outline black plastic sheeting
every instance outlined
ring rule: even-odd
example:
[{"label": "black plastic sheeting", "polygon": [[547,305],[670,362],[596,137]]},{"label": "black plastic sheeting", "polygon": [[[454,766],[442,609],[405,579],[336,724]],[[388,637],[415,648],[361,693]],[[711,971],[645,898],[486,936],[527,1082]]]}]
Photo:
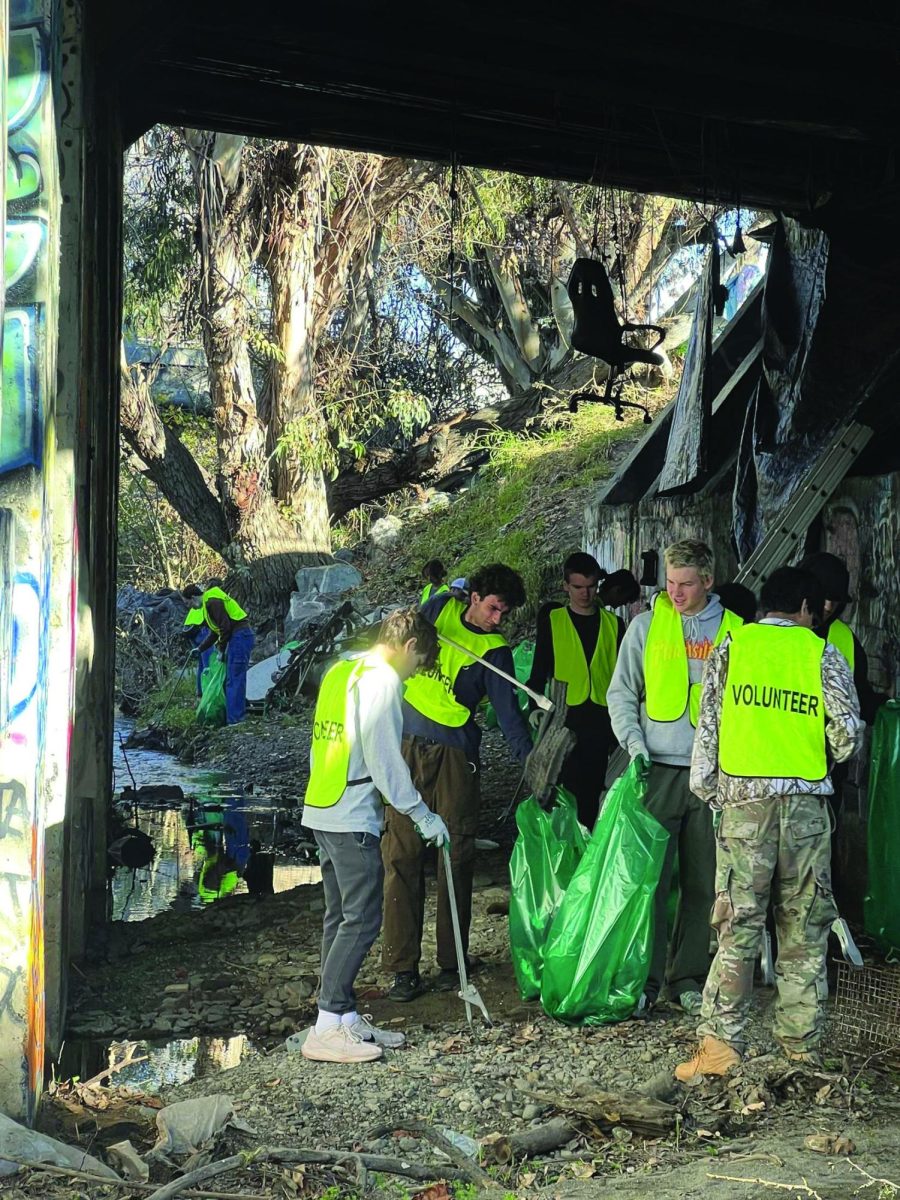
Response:
[{"label": "black plastic sheeting", "polygon": [[659,494],[690,490],[692,486],[701,482],[706,473],[709,431],[713,397],[710,366],[712,354],[714,317],[719,288],[720,268],[718,240],[714,234],[698,289],[693,321],[681,380],[675,403],[665,460],[658,484]]},{"label": "black plastic sheeting", "polygon": [[829,261],[829,238],[822,231],[808,229],[784,216],[778,220],[768,266],[763,304],[763,366],[759,386],[749,405],[741,436],[733,500],[733,533],[739,561],[745,561],[764,537],[766,516],[781,509],[793,495],[808,470],[849,413],[852,398],[828,372],[829,359],[841,349],[830,341],[823,317],[826,273]]}]

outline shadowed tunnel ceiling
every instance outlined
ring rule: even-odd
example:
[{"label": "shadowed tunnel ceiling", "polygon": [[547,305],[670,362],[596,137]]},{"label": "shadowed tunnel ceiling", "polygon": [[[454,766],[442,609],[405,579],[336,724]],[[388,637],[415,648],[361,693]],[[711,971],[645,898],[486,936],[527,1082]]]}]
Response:
[{"label": "shadowed tunnel ceiling", "polygon": [[249,5],[163,0],[86,0],[111,90],[129,140],[157,121],[442,160],[454,151],[468,164],[696,198],[809,212],[833,200],[843,209],[882,207],[896,198],[895,157],[900,101],[897,79],[900,14],[891,6],[750,0],[737,4],[648,0],[543,6],[533,11],[509,4],[456,2],[442,6],[340,2]]}]

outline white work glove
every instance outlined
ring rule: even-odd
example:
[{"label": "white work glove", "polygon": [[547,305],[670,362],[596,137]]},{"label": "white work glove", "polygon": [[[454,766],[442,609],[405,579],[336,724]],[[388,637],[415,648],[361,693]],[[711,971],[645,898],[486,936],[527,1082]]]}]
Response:
[{"label": "white work glove", "polygon": [[427,815],[416,823],[416,830],[426,843],[433,844],[439,848],[450,841],[449,832],[444,820],[436,813],[429,811]]}]

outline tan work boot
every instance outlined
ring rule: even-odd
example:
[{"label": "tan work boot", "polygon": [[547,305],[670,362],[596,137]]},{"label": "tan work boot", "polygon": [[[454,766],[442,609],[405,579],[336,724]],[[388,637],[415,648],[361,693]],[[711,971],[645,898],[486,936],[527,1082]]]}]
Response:
[{"label": "tan work boot", "polygon": [[792,1064],[820,1067],[822,1064],[821,1056],[818,1051],[813,1050],[805,1051],[792,1050],[782,1045],[782,1052],[785,1056],[788,1062]]},{"label": "tan work boot", "polygon": [[331,1027],[319,1034],[313,1026],[301,1048],[301,1053],[305,1058],[316,1061],[347,1063],[368,1062],[382,1057],[382,1048],[373,1041],[365,1041],[343,1023]]},{"label": "tan work boot", "polygon": [[740,1056],[731,1046],[711,1036],[706,1036],[701,1041],[698,1051],[690,1061],[678,1065],[674,1072],[677,1079],[682,1082],[686,1082],[700,1075],[711,1075],[724,1076],[740,1062]]}]

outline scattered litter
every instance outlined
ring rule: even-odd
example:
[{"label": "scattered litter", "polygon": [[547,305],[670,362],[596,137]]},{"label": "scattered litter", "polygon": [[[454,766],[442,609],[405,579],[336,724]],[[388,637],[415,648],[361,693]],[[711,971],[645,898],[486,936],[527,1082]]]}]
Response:
[{"label": "scattered litter", "polygon": [[849,1138],[843,1135],[821,1134],[815,1134],[805,1137],[804,1144],[806,1149],[819,1153],[832,1156],[848,1156],[854,1153],[856,1149],[855,1143]]},{"label": "scattered litter", "polygon": [[20,1125],[5,1115],[0,1114],[0,1176],[15,1174],[20,1168],[16,1163],[8,1161],[5,1157],[49,1164],[60,1167],[102,1175],[113,1180],[120,1180],[119,1176],[108,1166],[86,1152],[64,1144],[51,1137]]},{"label": "scattered litter", "polygon": [[[439,1126],[438,1131],[454,1146],[469,1158],[477,1159],[479,1150],[478,1142],[469,1136],[444,1127]],[[447,1160],[448,1156],[438,1149],[437,1156],[442,1159]]]},{"label": "scattered litter", "polygon": [[128,1139],[108,1146],[106,1152],[110,1161],[118,1170],[124,1178],[141,1182],[147,1182],[149,1178],[149,1165],[142,1159]]},{"label": "scattered litter", "polygon": [[182,1154],[193,1154],[231,1123],[234,1116],[233,1100],[228,1096],[217,1095],[186,1100],[166,1106],[157,1113],[156,1121],[159,1137],[151,1153]]}]

